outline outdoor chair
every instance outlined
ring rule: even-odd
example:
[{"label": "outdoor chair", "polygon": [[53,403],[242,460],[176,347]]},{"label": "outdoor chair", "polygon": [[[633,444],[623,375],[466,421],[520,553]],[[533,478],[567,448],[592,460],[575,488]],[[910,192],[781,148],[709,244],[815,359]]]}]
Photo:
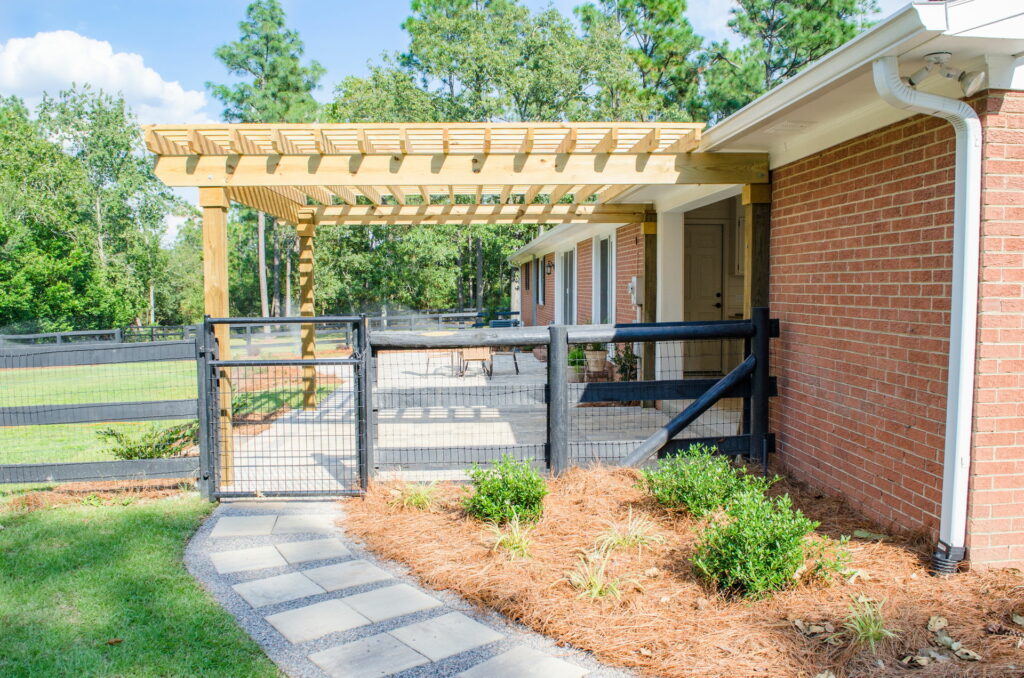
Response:
[{"label": "outdoor chair", "polygon": [[490,377],[492,369],[489,363],[491,362],[491,351],[489,347],[471,347],[462,349],[457,352],[459,359],[459,369],[458,376],[463,377],[466,373],[470,362],[479,362],[483,371],[486,376]]}]

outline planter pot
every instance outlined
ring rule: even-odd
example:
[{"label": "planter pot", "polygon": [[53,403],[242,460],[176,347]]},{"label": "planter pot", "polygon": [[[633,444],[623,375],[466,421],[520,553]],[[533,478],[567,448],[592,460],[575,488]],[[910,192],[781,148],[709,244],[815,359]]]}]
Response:
[{"label": "planter pot", "polygon": [[587,362],[587,369],[591,372],[599,372],[606,369],[608,351],[604,350],[586,350],[585,354]]},{"label": "planter pot", "polygon": [[534,357],[538,360],[542,362],[547,362],[547,357],[548,351],[547,346],[538,346],[533,348],[532,352]]}]

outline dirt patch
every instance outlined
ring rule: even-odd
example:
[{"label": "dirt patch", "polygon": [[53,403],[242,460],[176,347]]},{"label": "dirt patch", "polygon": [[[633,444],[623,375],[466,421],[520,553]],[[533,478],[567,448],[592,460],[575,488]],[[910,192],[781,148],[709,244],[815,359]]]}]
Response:
[{"label": "dirt patch", "polygon": [[22,512],[50,508],[56,506],[85,503],[98,505],[113,504],[127,504],[149,501],[179,494],[185,489],[192,490],[195,486],[195,480],[190,478],[174,479],[126,480],[64,483],[46,491],[32,491],[14,497],[4,504],[0,505],[0,510]]},{"label": "dirt patch", "polygon": [[[851,583],[806,583],[762,601],[727,600],[700,584],[689,565],[700,521],[661,508],[636,488],[638,473],[627,469],[576,469],[551,482],[543,517],[532,533],[531,558],[517,561],[491,551],[488,531],[458,508],[467,487],[448,483],[439,487],[437,503],[432,511],[402,510],[388,505],[393,488],[386,484],[375,485],[365,499],[346,500],[346,529],[366,542],[378,555],[405,563],[422,579],[436,588],[449,589],[565,643],[593,652],[600,660],[651,675],[696,678],[760,676],[809,678],[829,669],[839,678],[905,676],[951,677],[958,676],[1021,677],[1024,658],[1016,637],[987,633],[986,625],[1004,624],[1012,628],[1011,614],[1024,614],[1024,578],[1016,571],[967,572],[941,580],[928,575],[922,540],[895,535],[882,541],[854,538],[850,543],[851,567],[864,573]],[[608,572],[625,583],[621,600],[581,600],[565,578],[611,521],[622,522],[631,510],[653,520],[666,542],[641,551],[613,551]],[[876,654],[802,635],[793,621],[841,626],[856,595],[882,602],[889,629],[900,630],[897,638],[882,645]],[[837,500],[817,495],[784,481],[774,491],[788,491],[807,514],[823,523],[819,533],[836,536],[857,530],[882,531]],[[933,614],[948,618],[948,634],[982,656],[981,662],[953,660],[912,670],[899,665],[900,659],[930,645],[935,636],[925,628]]]}]

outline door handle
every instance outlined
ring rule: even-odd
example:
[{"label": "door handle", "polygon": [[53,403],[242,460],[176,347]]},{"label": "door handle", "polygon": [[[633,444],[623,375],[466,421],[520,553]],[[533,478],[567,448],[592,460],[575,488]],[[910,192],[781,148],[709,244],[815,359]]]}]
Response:
[{"label": "door handle", "polygon": [[714,305],[715,308],[722,308],[722,303],[720,302],[716,303]]}]

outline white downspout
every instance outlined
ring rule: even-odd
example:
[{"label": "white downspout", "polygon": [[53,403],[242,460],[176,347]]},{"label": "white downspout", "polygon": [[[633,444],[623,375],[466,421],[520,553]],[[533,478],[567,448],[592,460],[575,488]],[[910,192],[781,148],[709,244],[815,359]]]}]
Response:
[{"label": "white downspout", "polygon": [[975,372],[980,228],[982,141],[980,120],[974,110],[962,101],[916,91],[902,82],[899,74],[897,57],[878,58],[873,64],[874,84],[881,98],[895,107],[945,119],[953,125],[956,135],[952,284],[945,447],[939,542],[932,559],[933,569],[940,574],[954,572],[965,556]]}]

